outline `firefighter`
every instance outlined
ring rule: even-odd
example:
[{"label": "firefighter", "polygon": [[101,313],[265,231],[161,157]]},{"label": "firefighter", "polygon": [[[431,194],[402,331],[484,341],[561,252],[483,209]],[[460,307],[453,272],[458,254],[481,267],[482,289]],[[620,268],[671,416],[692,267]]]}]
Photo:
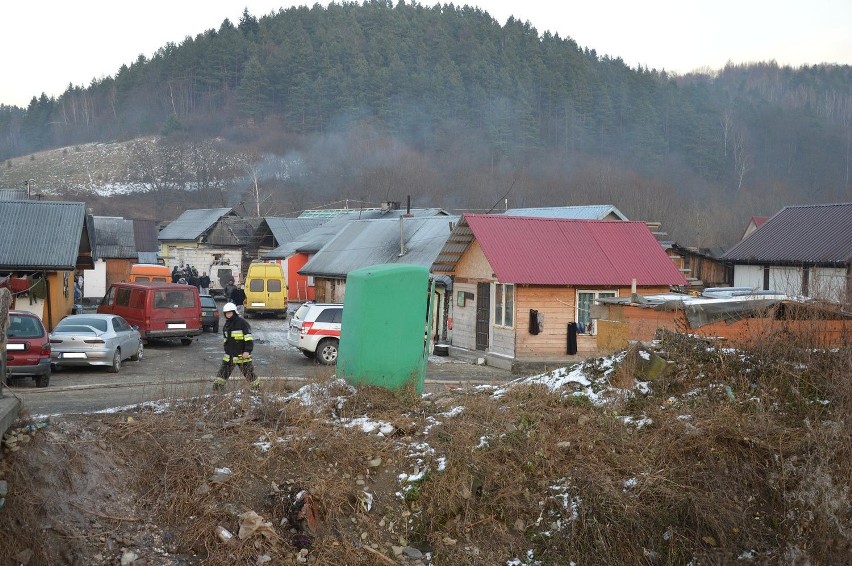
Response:
[{"label": "firefighter", "polygon": [[223,327],[224,349],[224,356],[216,378],[212,381],[214,391],[222,391],[236,364],[239,367],[244,377],[253,389],[259,388],[260,382],[254,372],[251,355],[253,348],[253,340],[250,324],[237,313],[237,306],[230,302],[224,305],[222,311],[226,321]]}]

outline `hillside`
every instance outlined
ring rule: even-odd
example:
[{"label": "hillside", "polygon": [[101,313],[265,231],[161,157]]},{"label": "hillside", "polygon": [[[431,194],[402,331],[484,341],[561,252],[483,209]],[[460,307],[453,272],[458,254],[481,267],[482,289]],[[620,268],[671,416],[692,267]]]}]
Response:
[{"label": "hillside", "polygon": [[[454,208],[488,210],[506,196],[517,206],[611,202],[636,219],[661,220],[690,245],[726,245],[751,214],[772,214],[786,204],[851,200],[852,70],[849,66],[780,67],[770,62],[722,69],[713,75],[672,76],[656,70],[627,67],[620,58],[599,57],[593,47],[537,30],[513,18],[501,25],[482,10],[465,6],[371,3],[290,8],[258,19],[246,12],[237,24],[225,20],[219,28],[162,48],[149,60],[143,57],[84,87],[72,86],[57,99],[35,98],[27,109],[0,107],[0,155],[7,169],[34,152],[161,135],[175,143],[222,143],[225,154],[255,155],[254,163],[279,162],[268,176],[276,209],[298,210],[312,201],[350,198],[375,202],[412,196],[417,202]],[[163,179],[162,189],[185,186],[187,175]],[[37,176],[8,178],[12,187]],[[192,181],[219,190],[222,184]]]},{"label": "hillside", "polygon": [[260,395],[241,390],[126,408],[105,414],[35,417],[6,439],[0,479],[6,481],[5,507],[0,510],[0,532],[13,533],[0,547],[0,562],[39,564],[314,564],[389,565],[442,564],[540,566],[547,564],[841,564],[852,554],[852,506],[849,499],[852,440],[846,421],[850,410],[850,349],[828,352],[799,349],[784,338],[766,342],[751,350],[734,350],[684,336],[665,335],[660,342],[506,384],[437,391],[419,397],[329,381],[308,384],[294,392],[270,386]]}]

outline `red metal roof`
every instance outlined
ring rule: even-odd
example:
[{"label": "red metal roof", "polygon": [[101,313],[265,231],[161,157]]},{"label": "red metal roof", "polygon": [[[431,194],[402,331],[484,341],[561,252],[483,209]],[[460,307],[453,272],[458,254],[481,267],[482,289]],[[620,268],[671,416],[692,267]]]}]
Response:
[{"label": "red metal roof", "polygon": [[640,286],[686,285],[686,281],[645,224],[641,222],[581,220],[511,217],[499,215],[469,214],[463,217],[482,249],[498,280],[505,283],[552,285],[593,286],[608,285],[629,286],[634,278]]}]

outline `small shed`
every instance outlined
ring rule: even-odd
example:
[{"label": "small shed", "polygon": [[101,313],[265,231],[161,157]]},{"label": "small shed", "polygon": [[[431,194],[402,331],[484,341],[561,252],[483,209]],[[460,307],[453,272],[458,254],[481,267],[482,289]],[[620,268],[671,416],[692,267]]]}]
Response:
[{"label": "small shed", "polygon": [[95,261],[93,270],[85,271],[83,275],[83,299],[100,299],[113,282],[126,281],[130,271],[130,266],[135,263],[158,263],[156,224],[152,221],[126,219],[121,217],[91,216],[93,254]]},{"label": "small shed", "polygon": [[13,308],[32,312],[41,318],[50,331],[59,320],[73,311],[75,270],[94,269],[85,203],[80,202],[16,201],[0,201],[0,225],[4,228],[0,233],[0,284],[20,289],[16,284],[25,283],[25,289],[15,293]]}]

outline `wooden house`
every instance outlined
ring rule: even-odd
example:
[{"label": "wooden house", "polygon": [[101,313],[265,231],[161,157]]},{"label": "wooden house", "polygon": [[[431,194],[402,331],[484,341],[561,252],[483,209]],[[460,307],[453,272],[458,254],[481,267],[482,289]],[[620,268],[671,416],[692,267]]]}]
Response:
[{"label": "wooden house", "polygon": [[92,251],[85,204],[80,202],[16,201],[0,201],[0,225],[3,229],[0,233],[0,283],[15,290],[12,309],[31,311],[42,319],[49,331],[65,316],[72,312],[74,301],[74,278],[76,270],[93,269]]},{"label": "wooden house", "polygon": [[83,272],[83,299],[101,299],[111,284],[120,281],[126,281],[130,271],[130,266],[136,263],[157,263],[158,253],[156,224],[152,221],[126,219],[121,217],[92,216],[91,220],[94,269]]},{"label": "wooden house", "polygon": [[689,288],[699,290],[708,287],[716,287],[731,286],[733,279],[733,271],[730,265],[724,262],[719,257],[725,252],[721,249],[701,248],[683,246],[675,242],[661,241],[661,245],[669,257],[686,279]]},{"label": "wooden house", "polygon": [[562,363],[597,353],[596,329],[591,309],[598,298],[658,293],[687,282],[668,257],[645,223],[624,221],[571,220],[468,214],[456,226],[433,266],[433,271],[453,276],[452,347],[481,352],[488,364],[515,369],[527,363]]}]

